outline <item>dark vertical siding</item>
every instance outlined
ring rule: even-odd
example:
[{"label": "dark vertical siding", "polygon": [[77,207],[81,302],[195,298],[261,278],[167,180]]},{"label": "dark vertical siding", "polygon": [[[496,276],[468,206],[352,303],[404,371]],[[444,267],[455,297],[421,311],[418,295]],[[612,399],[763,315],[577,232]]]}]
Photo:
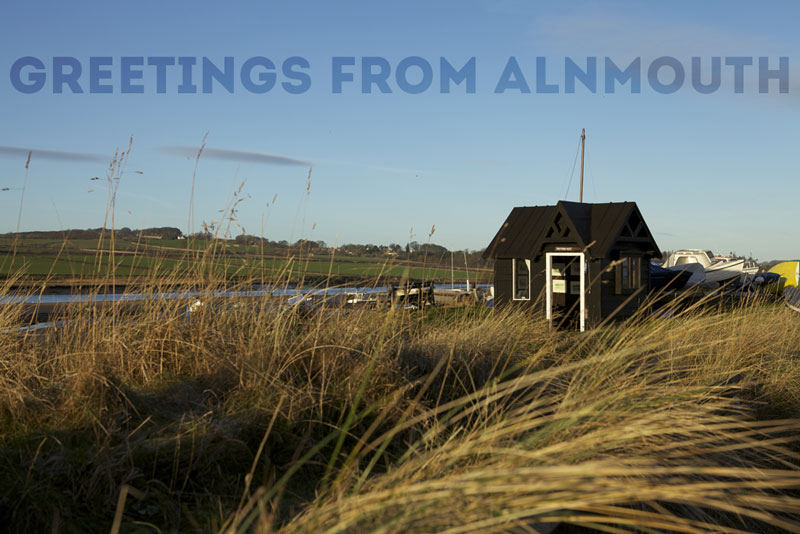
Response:
[{"label": "dark vertical siding", "polygon": [[512,260],[504,258],[497,258],[494,263],[495,306],[499,306],[511,302],[513,297],[512,292]]},{"label": "dark vertical siding", "polygon": [[538,301],[542,309],[544,309],[546,280],[545,265],[544,257],[543,257],[537,261],[531,261],[531,291],[532,301]]},{"label": "dark vertical siding", "polygon": [[602,296],[603,292],[602,273],[603,269],[607,266],[607,262],[599,259],[589,261],[588,279],[587,283],[589,290],[586,301],[586,305],[588,309],[588,315],[586,323],[587,329],[596,326],[602,321],[601,310]]},{"label": "dark vertical siding", "polygon": [[[648,294],[650,281],[649,274],[649,257],[643,257],[642,262],[641,285],[642,289],[636,295],[626,294],[617,294],[616,268],[603,275],[603,288],[601,310],[603,319],[610,317],[613,313],[613,318],[624,318],[629,317],[637,313]],[[605,260],[606,266],[610,264],[611,260]]]},{"label": "dark vertical siding", "polygon": [[543,255],[538,261],[531,260],[531,300],[529,304],[538,311],[544,312],[546,297],[545,295],[546,283],[545,260]]}]

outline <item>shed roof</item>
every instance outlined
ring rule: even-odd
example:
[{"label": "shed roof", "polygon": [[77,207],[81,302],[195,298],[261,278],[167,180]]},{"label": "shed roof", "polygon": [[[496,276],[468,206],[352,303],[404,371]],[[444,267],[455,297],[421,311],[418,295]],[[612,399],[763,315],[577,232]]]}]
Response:
[{"label": "shed roof", "polygon": [[[582,248],[590,246],[591,255],[595,257],[606,257],[617,241],[628,241],[632,243],[641,243],[646,242],[652,246],[656,256],[660,258],[660,252],[635,202],[607,203],[595,204],[560,201],[554,206],[542,206],[514,207],[511,212],[484,253],[485,258],[500,258],[531,257],[541,250],[546,241],[566,241]],[[558,235],[553,236],[554,229]]]},{"label": "shed roof", "polygon": [[555,215],[556,206],[533,206],[529,207],[514,207],[484,253],[484,257],[496,258],[501,257],[511,258],[516,257],[527,257],[528,253],[535,248],[536,244],[542,241],[543,237]]}]

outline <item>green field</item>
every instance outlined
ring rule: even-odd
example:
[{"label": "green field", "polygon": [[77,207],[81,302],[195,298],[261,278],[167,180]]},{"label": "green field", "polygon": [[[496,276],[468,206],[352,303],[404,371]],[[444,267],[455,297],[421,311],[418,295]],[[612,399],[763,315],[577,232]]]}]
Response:
[{"label": "green field", "polygon": [[488,282],[492,274],[486,269],[471,269],[469,273],[462,268],[451,270],[448,262],[443,258],[426,258],[422,261],[409,261],[386,257],[361,257],[333,253],[263,247],[220,240],[117,240],[112,244],[109,239],[42,239],[28,238],[16,240],[10,237],[0,238],[0,276],[10,277],[14,275],[39,279],[81,279],[104,278],[113,274],[118,279],[142,279],[156,277],[179,277],[197,273],[199,269],[207,274],[239,279],[256,279],[289,278],[294,282],[332,277],[337,279],[405,278],[463,282],[469,277],[472,282]]}]

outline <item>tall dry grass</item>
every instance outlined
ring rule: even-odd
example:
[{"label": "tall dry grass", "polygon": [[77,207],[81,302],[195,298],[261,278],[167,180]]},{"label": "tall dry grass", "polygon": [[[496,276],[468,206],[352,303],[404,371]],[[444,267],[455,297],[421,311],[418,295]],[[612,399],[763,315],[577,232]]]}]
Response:
[{"label": "tall dry grass", "polygon": [[[559,346],[560,334],[554,334],[538,347],[525,346],[520,368],[512,377],[488,384],[457,400],[436,403],[431,409],[401,423],[382,436],[360,440],[339,469],[336,482],[314,500],[303,514],[284,525],[281,532],[450,532],[527,531],[558,523],[586,525],[605,531],[739,532],[744,531],[798,531],[797,458],[795,443],[798,420],[785,418],[797,414],[797,342],[800,329],[796,318],[775,307],[751,307],[722,314],[697,312],[676,321],[650,320],[615,327],[572,339],[572,344]],[[275,489],[264,488],[229,525],[233,532],[257,524],[267,531],[275,524],[269,504]],[[392,438],[408,428],[425,428],[384,473],[374,476],[375,460]],[[453,361],[461,331],[451,331],[451,353],[440,349],[440,361]]]},{"label": "tall dry grass", "polygon": [[163,530],[326,532],[504,532],[556,523],[591,525],[617,531],[731,532],[738,531],[796,531],[797,450],[800,323],[779,306],[760,304],[726,311],[698,310],[670,319],[642,318],[583,334],[550,331],[540,316],[501,310],[470,309],[429,312],[360,309],[309,313],[265,299],[211,297],[187,316],[187,301],[152,298],[134,310],[85,304],[65,307],[60,326],[36,332],[13,330],[20,318],[7,306],[0,320],[0,463],[3,521],[13,530],[108,531],[118,510],[120,526],[152,524]]}]

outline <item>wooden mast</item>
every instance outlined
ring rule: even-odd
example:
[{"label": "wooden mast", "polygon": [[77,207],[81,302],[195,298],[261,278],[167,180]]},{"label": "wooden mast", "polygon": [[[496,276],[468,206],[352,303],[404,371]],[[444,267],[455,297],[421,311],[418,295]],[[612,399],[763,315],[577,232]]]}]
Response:
[{"label": "wooden mast", "polygon": [[585,140],[586,136],[585,133],[585,129],[586,128],[582,129],[581,142],[581,162],[580,181],[580,185],[579,202],[582,203],[583,201],[583,196],[584,174],[584,158]]}]

